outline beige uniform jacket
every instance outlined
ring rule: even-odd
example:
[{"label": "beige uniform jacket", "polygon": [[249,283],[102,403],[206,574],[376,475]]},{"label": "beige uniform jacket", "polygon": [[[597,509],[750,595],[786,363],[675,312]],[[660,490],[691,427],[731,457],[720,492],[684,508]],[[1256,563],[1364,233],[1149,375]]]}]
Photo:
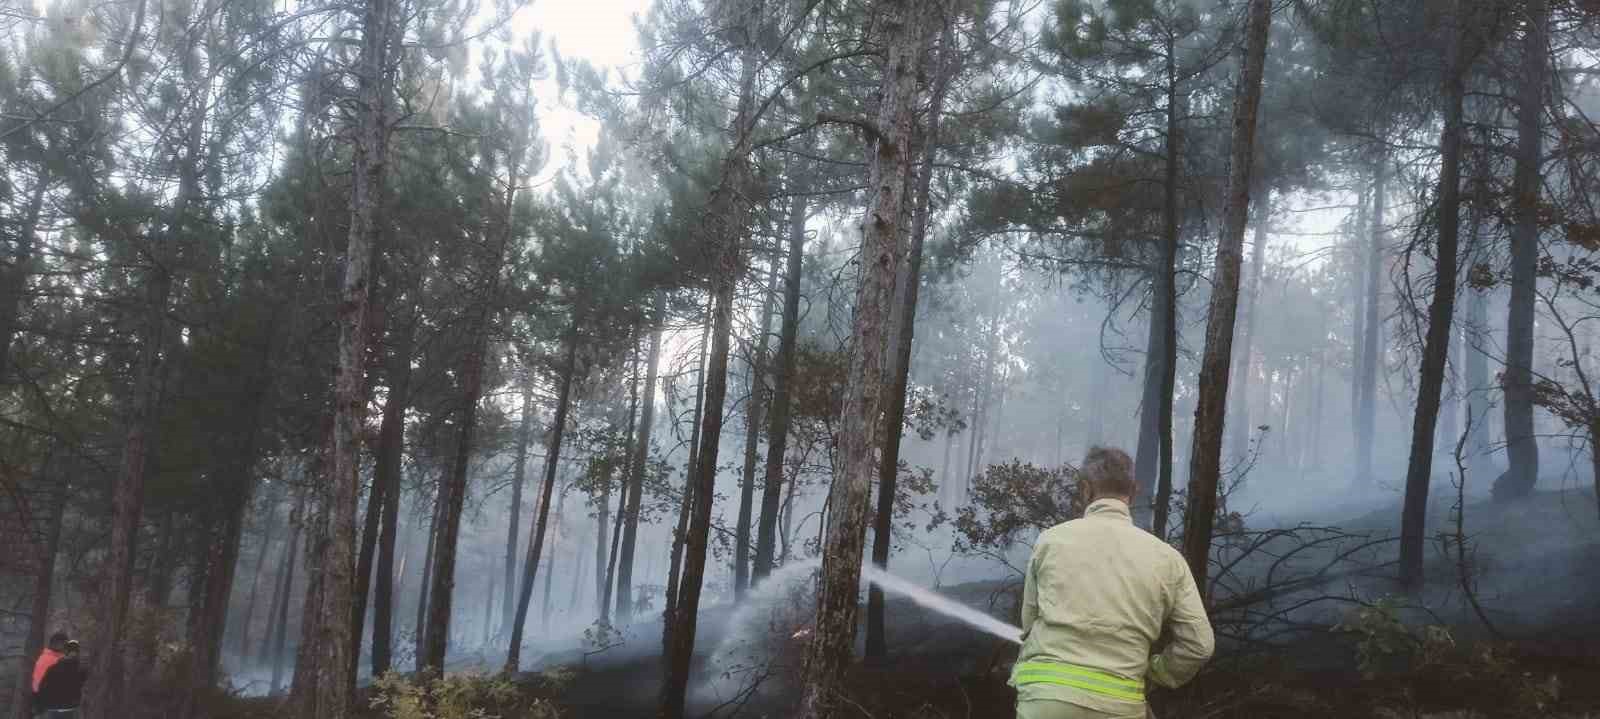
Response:
[{"label": "beige uniform jacket", "polygon": [[[1027,569],[1021,619],[1025,639],[1010,683],[1018,689],[1019,701],[1058,700],[1116,716],[1143,712],[1145,680],[1170,688],[1182,685],[1194,676],[1214,652],[1214,636],[1196,585],[1180,552],[1133,524],[1128,506],[1120,500],[1103,499],[1090,504],[1083,518],[1058,525],[1040,534]],[[1151,657],[1151,648],[1166,630],[1168,642],[1161,654]]]}]

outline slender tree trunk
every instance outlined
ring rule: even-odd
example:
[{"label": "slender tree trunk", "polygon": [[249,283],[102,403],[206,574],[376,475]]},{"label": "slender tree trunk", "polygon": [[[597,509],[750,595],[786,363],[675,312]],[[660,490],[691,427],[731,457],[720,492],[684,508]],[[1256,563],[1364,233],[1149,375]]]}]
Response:
[{"label": "slender tree trunk", "polygon": [[[1444,125],[1440,142],[1441,159],[1437,207],[1438,233],[1435,254],[1435,273],[1414,416],[1402,514],[1400,553],[1400,580],[1408,590],[1419,590],[1423,581],[1424,533],[1437,423],[1449,350],[1456,292],[1460,199],[1460,162],[1463,126],[1464,75],[1468,68],[1467,29],[1459,26],[1450,28],[1450,59],[1444,72]],[[1469,11],[1471,0],[1457,0],[1453,21],[1464,24],[1477,15]]]},{"label": "slender tree trunk", "polygon": [[1377,394],[1377,377],[1381,354],[1381,327],[1379,317],[1379,289],[1384,261],[1386,184],[1389,159],[1381,155],[1375,165],[1372,188],[1371,241],[1367,266],[1364,331],[1357,426],[1356,462],[1357,482],[1369,489],[1375,481],[1373,458]]},{"label": "slender tree trunk", "polygon": [[[127,418],[120,466],[112,489],[112,511],[104,588],[105,601],[98,617],[99,641],[92,657],[94,682],[89,683],[84,712],[91,719],[111,719],[122,702],[124,638],[127,632],[126,619],[133,586],[134,545],[142,515],[146,475],[150,462],[150,453],[158,444],[161,360],[167,329],[166,315],[173,280],[164,260],[156,260],[149,269],[145,287],[146,301],[142,342],[134,378],[131,410]],[[167,242],[174,241],[181,233],[189,193],[180,193]],[[153,256],[167,257],[170,252],[152,247]]]},{"label": "slender tree trunk", "polygon": [[437,546],[438,528],[440,523],[444,505],[442,488],[436,491],[430,516],[427,544],[425,550],[419,585],[413,636],[415,668],[418,672],[424,669],[425,645],[429,602],[431,598],[432,574]]},{"label": "slender tree trunk", "polygon": [[1169,37],[1166,44],[1166,146],[1164,164],[1163,235],[1158,261],[1153,273],[1151,324],[1147,346],[1144,390],[1141,404],[1139,436],[1135,462],[1135,477],[1140,494],[1154,492],[1151,527],[1156,536],[1165,538],[1172,491],[1172,420],[1176,365],[1176,276],[1179,245],[1179,170],[1182,159],[1182,103],[1176,66],[1174,40]]},{"label": "slender tree trunk", "polygon": [[1256,213],[1250,272],[1245,285],[1246,305],[1244,314],[1245,322],[1236,353],[1237,357],[1232,387],[1235,416],[1232,429],[1232,455],[1236,458],[1248,457],[1250,434],[1253,428],[1250,411],[1249,390],[1256,377],[1252,370],[1254,365],[1253,345],[1265,262],[1265,251],[1270,232],[1271,192],[1269,188],[1259,191],[1259,200],[1255,206]]},{"label": "slender tree trunk", "polygon": [[1245,51],[1234,107],[1228,187],[1224,208],[1222,233],[1212,276],[1212,293],[1208,315],[1205,352],[1202,360],[1186,510],[1184,552],[1194,578],[1203,595],[1209,595],[1208,570],[1213,526],[1216,510],[1232,341],[1237,307],[1242,244],[1248,216],[1257,119],[1272,10],[1272,0],[1250,0]]},{"label": "slender tree trunk", "polygon": [[[354,667],[349,676],[353,682],[358,672],[362,639],[365,628],[365,619],[378,538],[381,531],[380,521],[386,504],[386,495],[389,490],[374,476],[364,513],[363,527],[355,574],[355,587],[352,600],[352,644],[348,658]],[[380,425],[380,444],[379,453],[381,454],[382,430]]]},{"label": "slender tree trunk", "polygon": [[502,627],[508,627],[515,621],[513,612],[516,590],[515,564],[518,557],[517,544],[520,532],[522,496],[526,478],[526,467],[533,430],[534,394],[530,381],[522,390],[522,402],[513,472],[511,504],[509,510],[509,523],[505,556],[502,610]]},{"label": "slender tree trunk", "polygon": [[361,48],[356,75],[358,94],[348,238],[341,301],[338,308],[339,340],[338,363],[334,381],[334,426],[328,497],[322,516],[326,523],[322,534],[320,597],[313,619],[318,630],[308,635],[317,644],[318,668],[304,688],[308,692],[291,700],[303,719],[343,719],[351,709],[354,664],[349,657],[355,630],[349,624],[352,618],[355,533],[354,520],[359,486],[360,440],[366,405],[365,376],[369,310],[369,279],[382,192],[386,154],[387,58],[390,41],[392,0],[367,0],[363,8]]},{"label": "slender tree trunk", "polygon": [[838,433],[838,468],[828,496],[829,517],[823,551],[821,586],[813,635],[807,650],[803,676],[804,690],[797,716],[807,719],[830,717],[835,714],[836,692],[854,644],[860,576],[872,478],[879,470],[877,451],[883,446],[882,426],[885,323],[891,318],[896,276],[905,251],[906,229],[901,220],[914,159],[911,145],[918,74],[927,27],[938,8],[908,0],[878,0],[878,36],[883,47],[882,75],[876,124],[880,133],[867,155],[869,200],[862,224],[861,279],[856,294],[851,356]]},{"label": "slender tree trunk", "polygon": [[[900,453],[905,414],[925,242],[931,215],[931,184],[937,158],[943,108],[949,83],[956,69],[950,57],[955,53],[953,33],[947,23],[941,35],[939,58],[941,66],[931,96],[927,124],[923,131],[921,167],[917,170],[910,243],[907,258],[896,281],[895,306],[891,326],[895,334],[891,342],[890,387],[883,423],[883,449],[879,469],[879,487],[871,561],[877,568],[886,570],[891,552],[894,503],[896,495]],[[865,654],[869,660],[884,660],[887,655],[884,596],[881,588],[873,584],[869,590]]]},{"label": "slender tree trunk", "polygon": [[594,548],[594,598],[596,605],[596,617],[604,616],[606,610],[602,603],[604,599],[606,576],[606,564],[608,549],[607,536],[610,516],[611,486],[614,480],[613,472],[606,471],[601,478],[601,492],[597,502],[596,533]]},{"label": "slender tree trunk", "polygon": [[765,382],[763,378],[769,365],[768,358],[769,338],[774,291],[779,270],[779,257],[774,253],[768,281],[765,286],[758,342],[749,367],[749,386],[750,398],[747,405],[744,456],[740,500],[735,536],[735,600],[742,599],[750,581],[750,544],[760,424],[764,418]]},{"label": "slender tree trunk", "polygon": [[[477,409],[482,393],[482,379],[488,347],[492,309],[499,301],[500,266],[512,229],[508,220],[482,270],[487,274],[485,293],[479,298],[473,327],[474,341],[465,358],[462,373],[464,387],[457,430],[455,453],[448,481],[441,485],[441,499],[447,499],[436,545],[424,667],[442,673],[449,641],[454,592],[457,546],[477,417]],[[518,182],[516,166],[513,162],[508,187],[514,188]],[[507,198],[508,215],[513,197],[508,189]]]},{"label": "slender tree trunk", "polygon": [[[649,343],[646,378],[643,393],[640,426],[631,463],[628,494],[617,579],[616,615],[621,622],[627,622],[633,615],[633,570],[644,479],[648,466],[654,417],[655,391],[658,376],[661,347],[661,330],[658,318]],[[657,311],[661,310],[661,301],[658,295],[655,304]]]},{"label": "slender tree trunk", "polygon": [[547,451],[544,483],[539,501],[538,514],[529,537],[529,549],[525,559],[524,574],[519,591],[518,603],[512,626],[505,669],[506,674],[516,674],[520,669],[520,653],[525,629],[526,617],[542,551],[560,455],[560,451],[570,404],[572,385],[576,372],[580,317],[575,308],[572,325],[568,332],[566,356],[564,360],[556,410],[553,420],[550,446]]},{"label": "slender tree trunk", "polygon": [[676,628],[674,622],[684,549],[686,544],[689,521],[694,505],[694,490],[704,406],[706,372],[705,368],[714,314],[713,310],[714,300],[708,300],[707,312],[703,323],[699,356],[696,367],[697,380],[688,461],[685,472],[685,483],[681,498],[677,523],[674,531],[668,579],[665,591],[663,621],[663,660],[669,662],[673,644],[672,635]]},{"label": "slender tree trunk", "polygon": [[667,621],[672,627],[665,654],[666,664],[658,716],[662,719],[682,719],[697,628],[698,612],[706,564],[712,507],[715,501],[716,464],[724,419],[734,297],[737,282],[743,274],[744,244],[748,236],[752,199],[757,188],[752,176],[750,158],[755,119],[755,82],[762,55],[756,40],[762,20],[763,0],[745,0],[739,30],[740,80],[737,110],[734,116],[732,144],[721,165],[720,182],[708,201],[704,222],[712,243],[710,250],[715,265],[712,276],[711,347],[707,363],[697,457],[688,484],[692,485],[693,507],[685,538],[680,585]]},{"label": "slender tree trunk", "polygon": [[1518,135],[1513,182],[1510,301],[1507,321],[1506,366],[1502,381],[1505,395],[1504,425],[1509,465],[1505,475],[1494,483],[1493,496],[1502,501],[1529,496],[1538,480],[1539,460],[1533,420],[1535,399],[1532,369],[1533,360],[1537,267],[1540,255],[1539,224],[1543,153],[1541,124],[1547,76],[1549,8],[1547,0],[1529,0],[1526,4],[1526,25],[1524,29],[1522,77],[1519,86]]},{"label": "slender tree trunk", "polygon": [[790,180],[797,193],[791,198],[788,219],[788,247],[783,306],[776,366],[773,376],[773,392],[769,410],[768,444],[753,571],[754,578],[758,582],[769,574],[773,567],[779,509],[784,477],[784,459],[787,448],[791,409],[791,385],[795,362],[805,240],[806,200],[800,178]]},{"label": "slender tree trunk", "polygon": [[612,534],[604,564],[604,580],[602,584],[602,592],[599,603],[599,620],[608,625],[612,622],[610,610],[623,525],[622,515],[629,500],[629,488],[625,476],[622,486],[622,493],[618,500],[618,509],[616,519],[612,524]]},{"label": "slender tree trunk", "polygon": [[570,485],[564,485],[556,504],[556,523],[550,534],[550,543],[549,556],[545,563],[546,572],[541,607],[541,614],[540,631],[548,634],[550,617],[552,613],[551,593],[555,567],[558,556],[557,552],[562,534],[561,528],[565,525],[564,504]]},{"label": "slender tree trunk", "polygon": [[268,632],[265,638],[271,644],[263,643],[262,658],[272,662],[270,694],[277,695],[281,691],[286,650],[288,614],[289,605],[292,598],[292,587],[303,524],[306,520],[304,515],[307,491],[302,490],[290,515],[291,533],[282,564],[281,581],[279,588],[275,619],[269,622]]},{"label": "slender tree trunk", "polygon": [[398,530],[402,464],[404,452],[405,414],[410,404],[411,364],[417,319],[417,308],[414,301],[406,325],[391,356],[388,371],[389,390],[385,402],[379,435],[379,443],[374,474],[374,486],[383,486],[381,532],[378,541],[375,584],[373,592],[373,633],[371,659],[372,675],[379,678],[392,668],[393,612],[396,580],[394,568],[395,546]]}]

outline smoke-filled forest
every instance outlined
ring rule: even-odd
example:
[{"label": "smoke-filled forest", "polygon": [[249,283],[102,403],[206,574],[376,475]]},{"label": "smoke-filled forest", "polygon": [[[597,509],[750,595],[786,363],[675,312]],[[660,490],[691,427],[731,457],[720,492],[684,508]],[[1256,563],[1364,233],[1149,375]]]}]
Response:
[{"label": "smoke-filled forest", "polygon": [[1600,33],[1600,2],[1588,0],[0,0],[0,711],[18,719],[52,708],[39,679],[73,662],[83,686],[70,702],[87,718],[489,719],[619,717],[1002,718],[1016,711],[1013,666],[1035,592],[1032,556],[1043,532],[1099,506],[1083,460],[1092,447],[1120,448],[1132,459],[1131,520],[1188,570],[1216,639],[1213,657],[1184,687],[1149,686],[1148,709],[1161,717],[1600,717]]}]

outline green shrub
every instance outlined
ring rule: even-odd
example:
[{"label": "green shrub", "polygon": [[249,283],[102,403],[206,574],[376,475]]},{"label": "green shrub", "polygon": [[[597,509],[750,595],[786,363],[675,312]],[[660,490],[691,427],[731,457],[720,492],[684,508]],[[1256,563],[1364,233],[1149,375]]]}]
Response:
[{"label": "green shrub", "polygon": [[[467,673],[443,676],[409,677],[391,673],[378,678],[373,685],[370,707],[387,719],[559,719],[563,715],[549,697],[536,696],[506,676]],[[563,674],[545,675],[543,685],[553,690],[564,684]]]}]

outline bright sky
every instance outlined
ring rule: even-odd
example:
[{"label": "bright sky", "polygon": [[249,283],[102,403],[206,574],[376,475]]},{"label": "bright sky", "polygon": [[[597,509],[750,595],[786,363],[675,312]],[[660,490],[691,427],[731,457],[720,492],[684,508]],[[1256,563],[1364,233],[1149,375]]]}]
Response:
[{"label": "bright sky", "polygon": [[[519,38],[534,30],[542,31],[546,48],[553,44],[558,48],[563,58],[585,60],[602,67],[625,68],[637,62],[637,38],[632,17],[645,13],[650,0],[533,0],[512,22],[513,30]],[[576,112],[559,98],[553,76],[539,88],[541,130],[552,151],[552,157],[541,178],[547,177],[559,169],[567,155],[565,148],[570,146],[581,159],[584,150],[596,142],[598,123]]]}]

